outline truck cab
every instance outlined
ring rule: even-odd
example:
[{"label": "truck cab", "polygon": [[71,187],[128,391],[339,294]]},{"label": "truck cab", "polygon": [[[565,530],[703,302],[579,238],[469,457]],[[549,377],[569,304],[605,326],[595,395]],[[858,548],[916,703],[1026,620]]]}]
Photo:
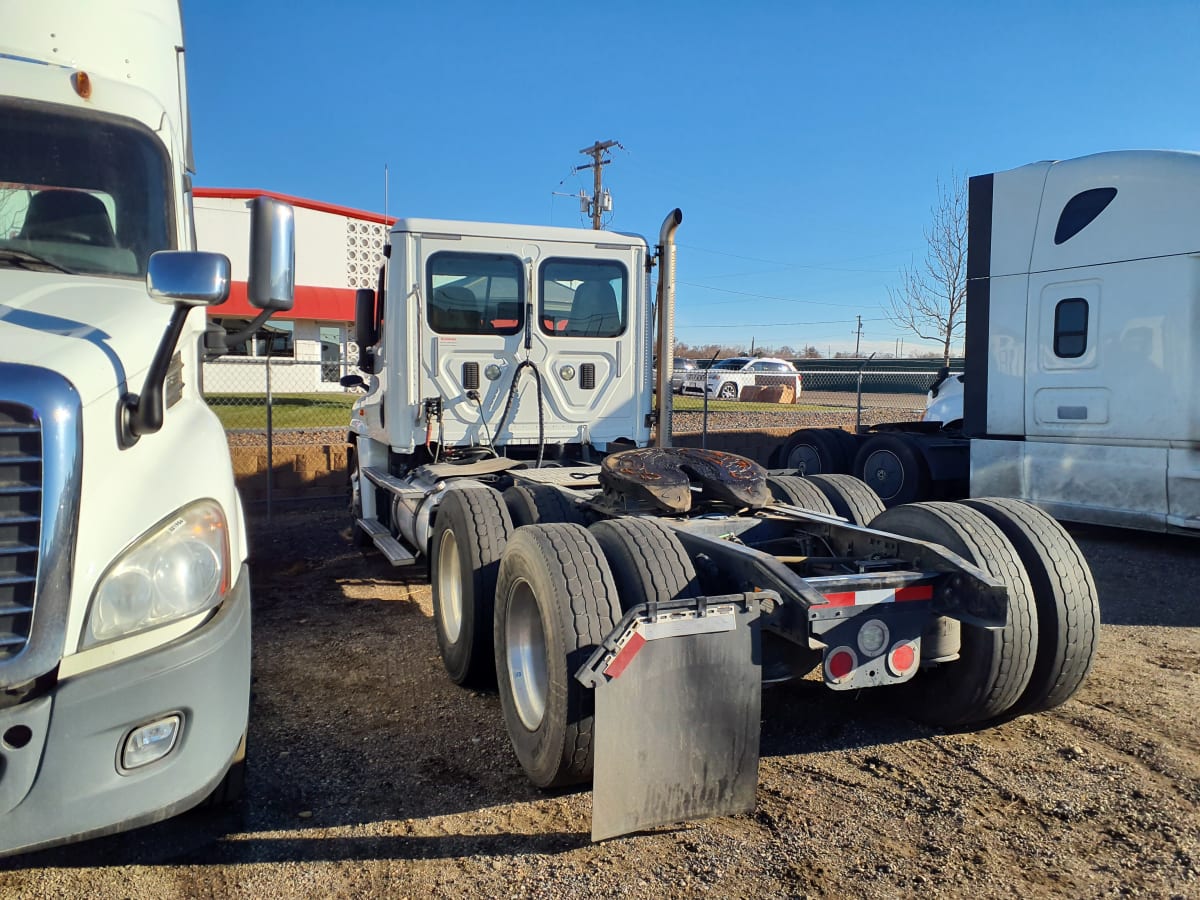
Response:
[{"label": "truck cab", "polygon": [[[227,258],[195,251],[190,204],[191,157],[180,11],[175,0],[122,0],[82,5],[52,0],[34,5],[0,1],[0,336],[0,855],[128,828],[181,811],[230,786],[244,752],[249,697],[250,621],[246,533],[223,430],[200,393],[204,307],[226,299],[231,275]],[[250,280],[271,284],[257,293],[263,308],[283,308],[290,302],[287,209],[274,207],[259,215],[262,238]]]},{"label": "truck cab", "polygon": [[1200,225],[1194,212],[1200,199],[1200,154],[1169,151],[1123,151],[1031,165],[971,179],[965,426],[971,441],[971,494],[1024,497],[1062,519],[1156,530],[1195,532],[1200,529],[1200,398],[1197,387]]}]

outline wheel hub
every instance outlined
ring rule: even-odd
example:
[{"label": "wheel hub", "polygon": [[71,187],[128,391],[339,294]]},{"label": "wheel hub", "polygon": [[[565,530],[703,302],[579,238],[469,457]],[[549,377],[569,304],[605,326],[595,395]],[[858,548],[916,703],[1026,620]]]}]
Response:
[{"label": "wheel hub", "polygon": [[520,720],[528,730],[533,731],[539,727],[545,715],[549,678],[544,630],[539,608],[531,586],[523,578],[514,583],[509,594],[505,633],[505,653],[512,697]]},{"label": "wheel hub", "polygon": [[462,572],[458,547],[453,531],[448,529],[442,535],[439,543],[437,581],[439,602],[438,607],[438,615],[445,635],[451,643],[456,643],[461,633],[463,618],[463,605]]}]

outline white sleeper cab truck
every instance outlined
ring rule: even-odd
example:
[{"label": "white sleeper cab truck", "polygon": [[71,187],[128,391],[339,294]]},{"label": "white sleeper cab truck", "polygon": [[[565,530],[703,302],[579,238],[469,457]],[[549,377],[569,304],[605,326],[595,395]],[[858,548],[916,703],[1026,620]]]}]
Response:
[{"label": "white sleeper cab truck", "polygon": [[969,184],[967,337],[964,374],[945,375],[934,384],[923,422],[880,425],[856,435],[834,429],[802,429],[781,444],[776,463],[781,469],[814,476],[848,472],[870,483],[888,506],[936,497],[1003,496],[1028,500],[1062,520],[1192,534],[1200,533],[1200,228],[1200,154],[1174,151],[1121,151],[1056,162],[1040,162],[1004,172],[973,177]]},{"label": "white sleeper cab truck", "polygon": [[964,425],[970,439],[970,493],[1024,498],[1064,520],[1195,533],[1200,530],[1200,286],[1200,153],[1124,150],[973,177],[969,186],[969,268]]},{"label": "white sleeper cab truck", "polygon": [[[0,0],[0,575],[0,855],[134,827],[236,791],[247,725],[250,670],[250,601],[245,528],[222,426],[202,400],[199,381],[205,326],[202,307],[224,301],[232,278],[226,257],[195,251],[190,206],[190,153],[180,12],[175,0],[89,2]],[[264,313],[291,305],[291,207],[266,203],[258,208],[248,290]]]},{"label": "white sleeper cab truck", "polygon": [[[673,238],[682,217],[677,209],[665,221],[653,254],[641,238],[595,231],[407,220],[396,222],[378,290],[360,290],[355,311],[361,367],[369,378],[352,414],[351,497],[356,536],[400,565],[428,558],[438,645],[447,674],[458,684],[497,685],[505,726],[517,760],[535,786],[546,788],[593,782],[592,837],[601,839],[685,819],[750,810],[756,793],[762,685],[817,673],[835,691],[896,688],[915,717],[945,725],[978,725],[1063,704],[1078,689],[1091,665],[1099,625],[1094,584],[1078,548],[1052,517],[1016,500],[900,505],[888,510],[864,483],[848,476],[770,477],[758,464],[732,453],[669,447],[669,420],[656,419],[651,387],[653,336],[660,360],[672,360]],[[657,410],[670,411],[670,366],[656,376]],[[661,267],[654,304],[647,276],[652,259]]]}]

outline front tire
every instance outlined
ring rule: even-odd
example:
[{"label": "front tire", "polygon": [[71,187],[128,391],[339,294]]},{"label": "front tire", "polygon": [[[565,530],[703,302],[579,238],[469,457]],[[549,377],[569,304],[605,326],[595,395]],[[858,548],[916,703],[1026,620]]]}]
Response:
[{"label": "front tire", "polygon": [[463,686],[486,687],[494,683],[495,675],[491,633],[499,561],[514,528],[499,492],[485,487],[468,487],[448,490],[438,509],[431,544],[430,568],[436,633],[442,661],[451,680]]},{"label": "front tire", "polygon": [[720,387],[717,395],[718,399],[725,400],[732,400],[736,401],[739,397],[740,392],[737,384],[730,382],[725,382]]},{"label": "front tire", "polygon": [[501,560],[496,595],[494,645],[500,701],[507,732],[519,762],[533,784],[543,789],[589,781],[593,773],[594,692],[580,684],[573,676],[621,617],[616,585],[599,544],[586,528],[570,522],[523,527],[514,533]]},{"label": "front tire", "polygon": [[921,671],[907,687],[910,712],[917,719],[941,726],[961,726],[994,720],[1016,704],[1031,680],[1037,652],[1038,626],[1032,588],[1018,554],[1001,530],[981,513],[955,503],[939,502],[904,505],[888,509],[871,522],[871,528],[939,544],[1001,580],[1008,589],[1008,622],[1004,628],[994,631],[962,623],[959,658]]}]

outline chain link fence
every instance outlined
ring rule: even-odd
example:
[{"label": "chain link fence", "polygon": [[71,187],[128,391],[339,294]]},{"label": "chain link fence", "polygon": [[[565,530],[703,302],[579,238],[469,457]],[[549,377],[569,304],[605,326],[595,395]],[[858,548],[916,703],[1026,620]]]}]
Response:
[{"label": "chain link fence", "polygon": [[854,428],[886,422],[912,421],[920,417],[925,407],[928,390],[938,376],[939,368],[936,364],[898,364],[892,360],[861,360],[835,368],[798,366],[795,375],[751,374],[710,371],[693,373],[673,399],[672,429],[676,433],[822,427]]},{"label": "chain link fence", "polygon": [[360,391],[342,388],[338,380],[353,369],[350,363],[280,358],[242,359],[227,357],[204,364],[204,392],[206,400],[225,426],[231,446],[262,446],[321,445],[331,442],[344,444],[352,405]]},{"label": "chain link fence", "polygon": [[[685,380],[678,383],[683,392],[672,395],[674,434],[743,431],[793,430],[811,427],[863,427],[878,423],[916,420],[924,410],[927,392],[939,373],[936,365],[864,360],[829,368],[802,365],[793,373],[719,374],[706,393]],[[340,376],[358,371],[351,361],[227,357],[204,364],[204,396],[225,427],[230,447],[255,450],[266,473],[266,500],[269,514],[272,498],[288,492],[279,470],[297,465],[293,461],[277,467],[278,457],[294,458],[303,448],[344,448],[353,404],[360,391],[341,387]],[[343,481],[330,476],[328,496],[344,493]]]}]

